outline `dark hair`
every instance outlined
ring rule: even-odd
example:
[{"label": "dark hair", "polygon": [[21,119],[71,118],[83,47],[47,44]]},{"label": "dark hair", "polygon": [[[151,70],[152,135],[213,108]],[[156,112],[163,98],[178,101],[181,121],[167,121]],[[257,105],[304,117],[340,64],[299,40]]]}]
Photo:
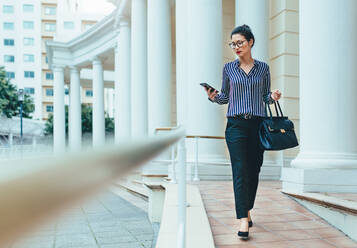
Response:
[{"label": "dark hair", "polygon": [[248,42],[252,39],[253,39],[253,43],[252,47],[254,46],[255,40],[254,36],[249,26],[245,24],[240,26],[239,26],[233,29],[233,31],[231,33],[231,39],[234,34],[240,34],[244,36]]}]

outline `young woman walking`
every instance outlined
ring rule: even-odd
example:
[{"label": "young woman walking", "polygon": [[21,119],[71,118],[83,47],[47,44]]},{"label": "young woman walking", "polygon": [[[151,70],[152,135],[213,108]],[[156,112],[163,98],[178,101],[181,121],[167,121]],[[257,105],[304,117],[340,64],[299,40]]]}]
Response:
[{"label": "young woman walking", "polygon": [[269,66],[263,62],[252,58],[251,50],[255,42],[254,36],[248,25],[243,25],[235,28],[231,34],[231,41],[230,46],[239,58],[224,65],[223,73],[222,88],[220,93],[210,88],[205,88],[210,101],[220,104],[228,104],[227,118],[228,118],[225,134],[226,141],[229,151],[232,169],[236,216],[240,221],[240,227],[237,235],[244,239],[248,238],[249,233],[249,229],[253,224],[249,211],[253,208],[259,179],[259,174],[263,161],[263,156],[264,150],[260,148],[259,143],[258,128],[265,114],[265,103],[271,104],[280,99],[282,93],[278,90],[270,91],[270,75]]}]

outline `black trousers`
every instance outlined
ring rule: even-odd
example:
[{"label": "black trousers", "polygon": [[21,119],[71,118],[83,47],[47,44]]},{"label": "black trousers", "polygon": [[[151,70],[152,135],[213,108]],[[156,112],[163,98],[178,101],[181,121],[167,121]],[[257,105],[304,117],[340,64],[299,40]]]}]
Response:
[{"label": "black trousers", "polygon": [[253,208],[256,195],[259,177],[259,173],[263,162],[263,158],[264,150],[260,148],[259,143],[258,129],[262,119],[243,119],[228,117],[227,127],[225,133],[226,141],[229,151],[232,169],[236,213],[237,219],[248,217],[248,211]]}]

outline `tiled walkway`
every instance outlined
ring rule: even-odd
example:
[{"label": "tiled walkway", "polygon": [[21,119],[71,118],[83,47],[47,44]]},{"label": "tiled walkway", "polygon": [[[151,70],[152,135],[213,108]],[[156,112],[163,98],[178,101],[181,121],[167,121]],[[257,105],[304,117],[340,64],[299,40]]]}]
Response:
[{"label": "tiled walkway", "polygon": [[357,243],[352,240],[320,218],[287,196],[280,192],[281,185],[280,181],[260,181],[254,208],[251,212],[253,222],[253,226],[249,231],[250,239],[246,241],[240,240],[236,233],[239,227],[239,220],[235,219],[234,202],[232,182],[228,181],[222,182],[202,181],[199,185],[200,190],[209,219],[215,242],[216,248],[286,248],[328,248],[333,247],[342,248],[346,247],[353,248],[357,247]]},{"label": "tiled walkway", "polygon": [[72,209],[59,219],[36,231],[23,240],[12,245],[11,248],[151,248],[153,239],[153,229],[146,212],[120,197],[108,191],[103,194],[90,201]]}]

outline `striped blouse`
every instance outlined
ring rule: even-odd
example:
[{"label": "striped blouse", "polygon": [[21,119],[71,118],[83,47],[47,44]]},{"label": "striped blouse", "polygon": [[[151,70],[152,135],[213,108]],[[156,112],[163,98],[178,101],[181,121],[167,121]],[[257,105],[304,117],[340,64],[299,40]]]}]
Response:
[{"label": "striped blouse", "polygon": [[230,117],[241,114],[251,114],[255,116],[265,116],[265,103],[271,104],[275,101],[271,98],[270,83],[270,77],[269,66],[265,63],[254,59],[254,65],[247,75],[239,66],[239,61],[238,59],[225,64],[223,71],[222,88],[220,94],[217,94],[213,101],[219,104],[228,104],[228,108],[227,117]]}]

